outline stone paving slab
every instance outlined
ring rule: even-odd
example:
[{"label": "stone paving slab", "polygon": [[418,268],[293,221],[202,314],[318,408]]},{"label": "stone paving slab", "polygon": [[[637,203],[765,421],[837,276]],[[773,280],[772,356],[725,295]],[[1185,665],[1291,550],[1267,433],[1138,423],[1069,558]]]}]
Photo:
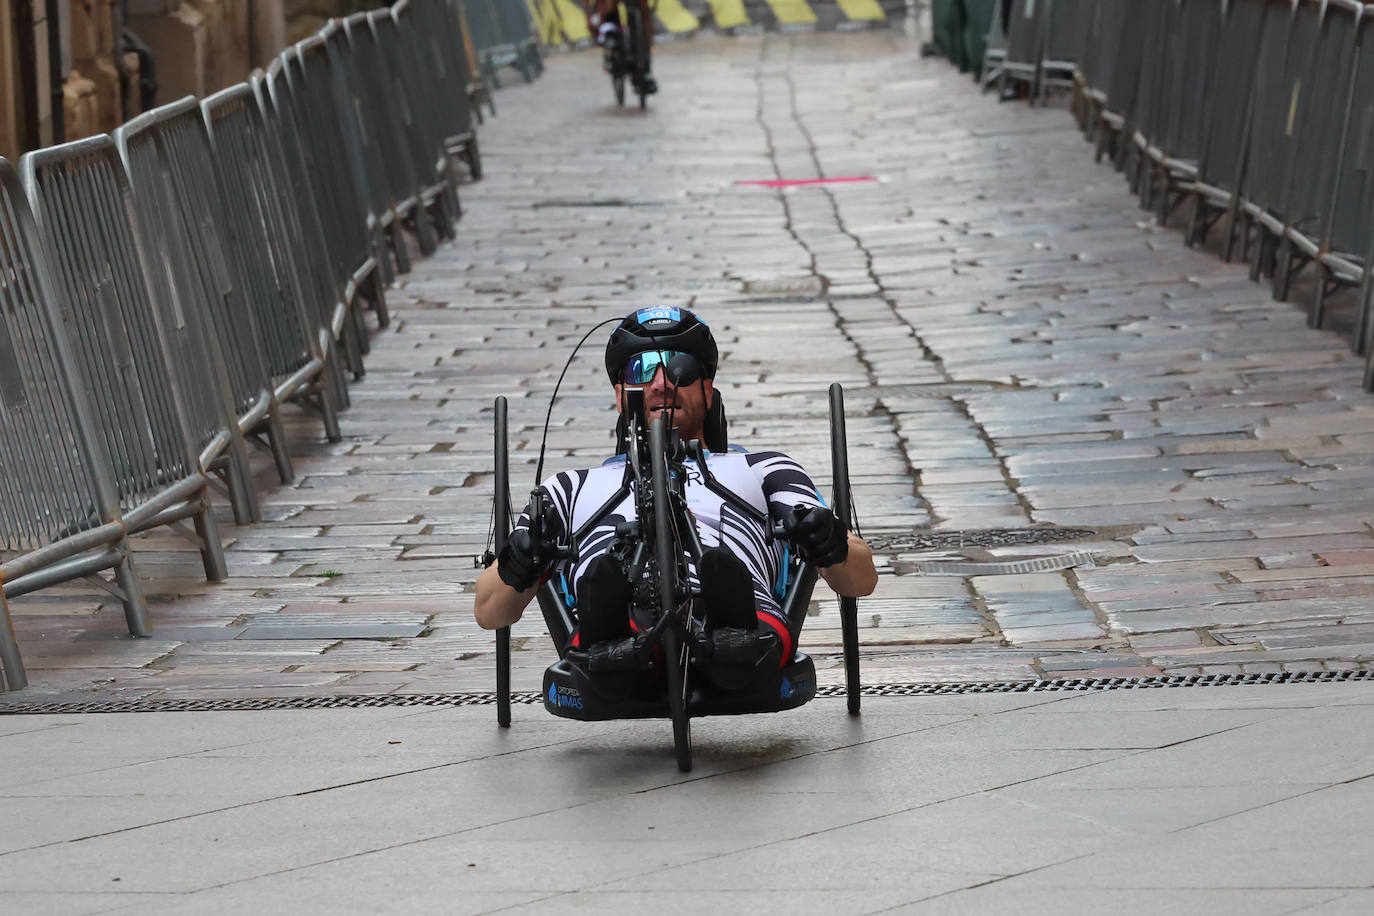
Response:
[{"label": "stone paving slab", "polygon": [[[502,90],[501,114],[481,127],[486,177],[464,189],[459,239],[424,259],[390,291],[393,325],[373,334],[365,379],[352,384],[340,444],[323,441],[317,419],[289,409],[285,420],[298,477],[282,487],[265,451],[251,454],[265,521],[240,528],[219,505],[230,580],[202,582],[195,552],[162,530],[136,539],[156,631],[152,642],[124,639],[121,609],[104,593],[78,582],[11,602],[32,685],[21,697],[278,692],[380,693],[490,689],[491,640],[470,622],[471,592],[491,520],[491,399],[509,397],[515,501],[532,485],[549,394],[570,350],[593,323],[647,303],[689,304],[708,317],[722,344],[721,388],[737,443],[789,450],[830,491],[824,390],[833,379],[846,385],[854,499],[866,531],[882,533],[1083,527],[1080,541],[880,552],[880,590],[860,607],[866,680],[1012,680],[1109,672],[1176,674],[1362,667],[1374,659],[1362,617],[1374,588],[1374,404],[1360,386],[1362,365],[1335,332],[1307,330],[1301,306],[1272,302],[1241,266],[1182,246],[1178,226],[1157,226],[1058,109],[1000,105],[900,34],[705,36],[661,49],[660,93],[645,113],[612,109],[595,53],[555,55],[543,80]],[[600,460],[613,438],[598,336],[570,366],[548,436],[546,471]],[[1060,556],[1088,549],[1095,562],[1054,574],[1052,586],[1014,590],[1016,576],[924,577],[921,559],[992,562]],[[841,679],[835,602],[818,593],[802,640],[827,684]],[[515,688],[534,689],[551,655],[539,620],[516,626]],[[871,175],[877,182],[780,190],[735,187],[736,180]],[[1350,304],[1339,294],[1330,303],[1338,326]]]},{"label": "stone paving slab", "polygon": [[1195,907],[1262,913],[1363,911],[1374,874],[1367,834],[1343,827],[1371,801],[1374,692],[1367,683],[866,698],[861,717],[849,717],[841,700],[821,699],[789,713],[695,721],[695,769],[678,774],[666,721],[576,723],[518,704],[509,730],[497,727],[492,707],[406,707],[240,712],[0,716],[0,794],[13,826],[0,840],[0,908],[34,914],[275,912],[288,899],[293,912],[639,912],[647,905],[673,912],[954,912],[1173,912]]}]

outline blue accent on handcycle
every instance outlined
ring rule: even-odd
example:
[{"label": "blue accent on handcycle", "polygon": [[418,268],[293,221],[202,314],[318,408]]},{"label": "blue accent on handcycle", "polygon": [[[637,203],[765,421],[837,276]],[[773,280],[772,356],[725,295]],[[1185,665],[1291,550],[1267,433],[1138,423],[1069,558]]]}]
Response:
[{"label": "blue accent on handcycle", "polygon": [[547,698],[549,703],[555,706],[557,705],[557,690],[556,685],[551,683],[548,689]]},{"label": "blue accent on handcycle", "polygon": [[792,682],[785,676],[781,677],[780,692],[780,698],[785,700],[791,698],[794,693],[794,688]]},{"label": "blue accent on handcycle", "polygon": [[565,569],[559,571],[559,586],[564,603],[569,610],[574,610],[578,606],[575,597],[571,591],[567,578]]},{"label": "blue accent on handcycle", "polygon": [[636,321],[641,324],[655,320],[668,320],[676,323],[681,320],[681,310],[676,307],[660,307],[642,308],[636,312]]}]

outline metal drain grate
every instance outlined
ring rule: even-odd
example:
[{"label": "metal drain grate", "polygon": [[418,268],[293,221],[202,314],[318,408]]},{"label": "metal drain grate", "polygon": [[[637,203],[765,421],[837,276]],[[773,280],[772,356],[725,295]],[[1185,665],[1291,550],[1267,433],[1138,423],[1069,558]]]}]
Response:
[{"label": "metal drain grate", "polygon": [[972,547],[999,547],[1046,544],[1081,540],[1096,536],[1095,530],[1072,528],[1020,528],[1016,529],[978,529],[936,532],[918,530],[898,533],[875,533],[865,538],[874,551],[893,552]]},{"label": "metal drain grate", "polygon": [[[239,711],[442,706],[487,706],[496,704],[495,693],[388,695],[190,699],[149,699],[125,701],[0,703],[0,715]],[[1029,681],[895,684],[863,686],[861,695],[867,697],[902,697],[997,693],[1078,692],[1103,690],[1357,682],[1374,680],[1374,670],[1361,670],[1109,678],[1087,678]],[[541,702],[542,694],[535,692],[513,692],[512,703],[531,705]],[[847,695],[844,686],[831,685],[818,687],[816,696],[833,698]]]}]

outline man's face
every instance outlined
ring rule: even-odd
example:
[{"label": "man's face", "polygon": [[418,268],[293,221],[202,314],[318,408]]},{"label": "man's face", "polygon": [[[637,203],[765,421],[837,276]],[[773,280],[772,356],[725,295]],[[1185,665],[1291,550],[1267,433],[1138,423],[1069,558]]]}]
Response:
[{"label": "man's face", "polygon": [[711,400],[713,389],[713,380],[704,378],[678,388],[667,381],[664,369],[660,367],[651,381],[641,386],[618,383],[614,385],[617,408],[622,414],[625,409],[625,392],[627,388],[642,388],[645,397],[646,417],[651,424],[659,415],[671,413],[674,426],[684,440],[702,439],[706,412]]}]

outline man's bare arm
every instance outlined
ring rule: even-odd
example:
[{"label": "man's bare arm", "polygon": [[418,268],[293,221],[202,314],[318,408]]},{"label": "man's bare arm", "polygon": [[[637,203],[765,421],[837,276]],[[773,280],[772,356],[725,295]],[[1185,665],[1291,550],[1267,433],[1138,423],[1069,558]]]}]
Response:
[{"label": "man's bare arm", "polygon": [[497,562],[482,572],[476,583],[474,613],[477,624],[484,629],[497,629],[509,626],[521,618],[525,609],[538,593],[538,584],[523,592],[516,591],[500,579]]},{"label": "man's bare arm", "polygon": [[876,587],[878,576],[873,562],[871,550],[865,541],[851,532],[848,536],[848,552],[846,560],[842,563],[819,569],[819,573],[834,592],[843,597],[863,597],[871,594]]}]

